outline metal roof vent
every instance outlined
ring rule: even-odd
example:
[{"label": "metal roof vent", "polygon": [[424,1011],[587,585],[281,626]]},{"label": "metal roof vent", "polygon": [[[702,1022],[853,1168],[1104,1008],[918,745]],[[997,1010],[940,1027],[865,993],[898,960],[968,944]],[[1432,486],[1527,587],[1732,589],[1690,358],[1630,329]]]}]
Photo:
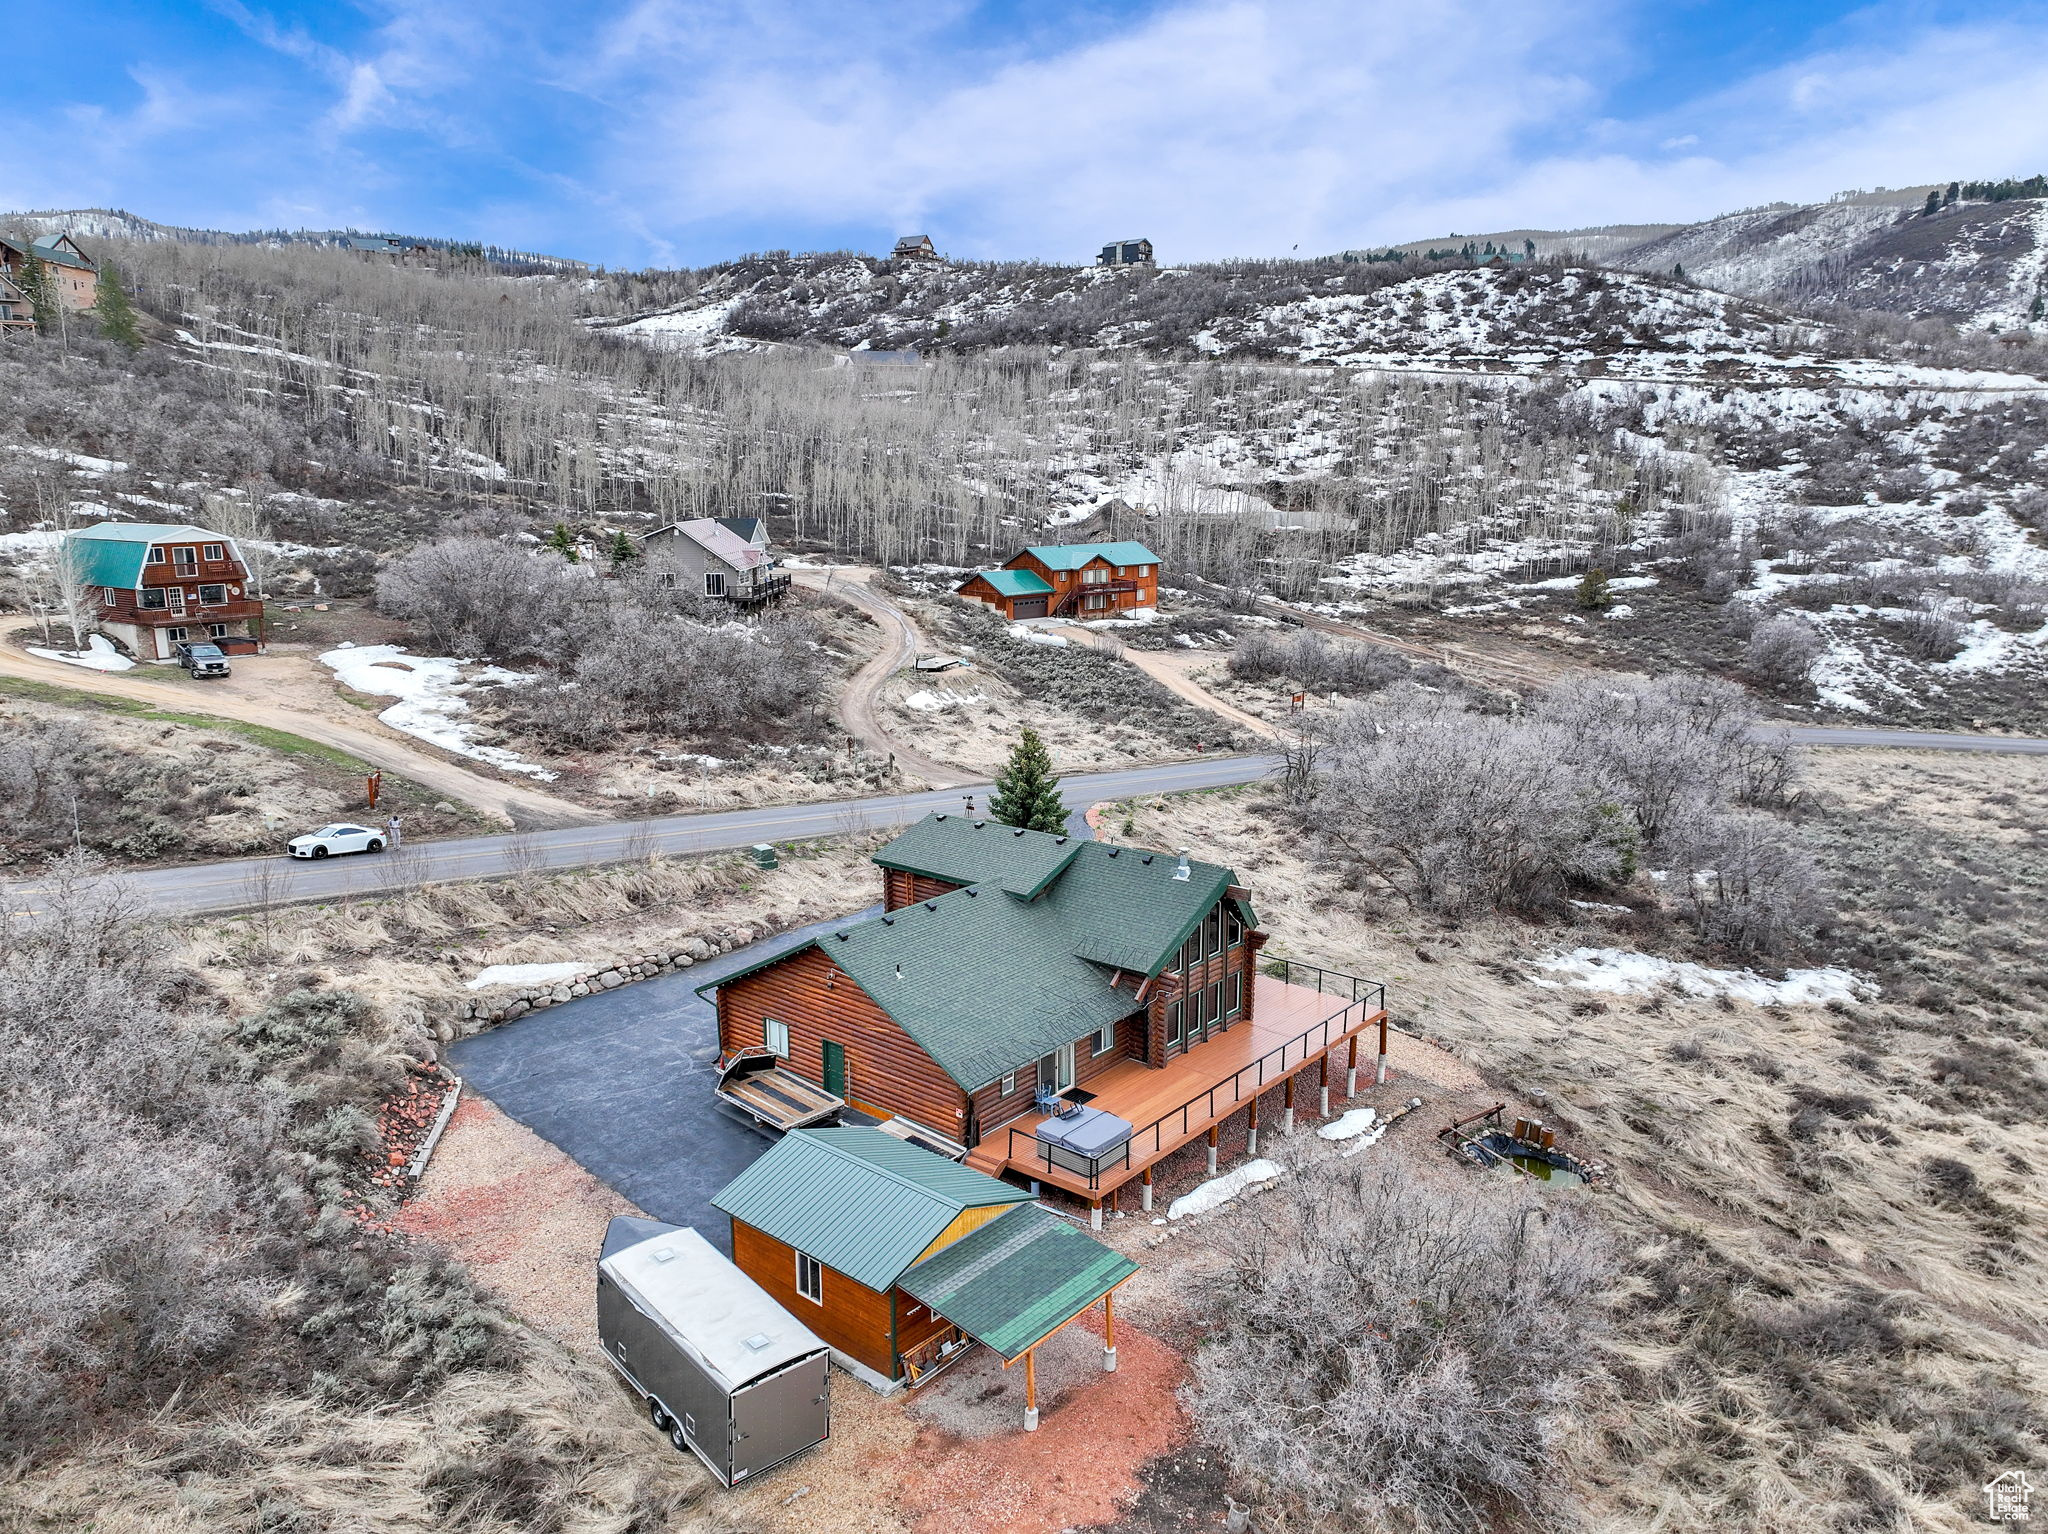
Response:
[{"label": "metal roof vent", "polygon": [[934,818],[936,822],[942,822],[947,819],[947,815],[943,812],[935,815]]},{"label": "metal roof vent", "polygon": [[1191,871],[1189,860],[1189,849],[1184,848],[1179,850],[1179,861],[1173,877],[1176,881],[1185,882],[1190,879]]},{"label": "metal roof vent", "polygon": [[1147,854],[1141,858],[1141,863],[1148,866],[1153,862],[1153,855]]},{"label": "metal roof vent", "polygon": [[1115,847],[1108,848],[1107,856],[1113,859],[1117,857],[1122,849]]},{"label": "metal roof vent", "polygon": [[757,1352],[761,1351],[772,1345],[772,1338],[764,1333],[757,1333],[744,1340],[744,1345],[750,1350]]},{"label": "metal roof vent", "polygon": [[659,1264],[664,1264],[674,1259],[677,1254],[673,1247],[664,1247],[650,1253],[650,1260]]},{"label": "metal roof vent", "polygon": [[1070,838],[1064,834],[1056,838],[1055,845],[1063,846]]},{"label": "metal roof vent", "polygon": [[1025,834],[1026,828],[1019,827],[1013,829],[1013,835],[1020,838]]},{"label": "metal roof vent", "polygon": [[924,903],[926,910],[935,912],[937,908],[936,900],[928,900]]},{"label": "metal roof vent", "polygon": [[900,981],[903,977],[902,966],[900,962],[895,964],[894,968],[895,972],[895,978]]},{"label": "metal roof vent", "polygon": [[978,830],[986,827],[987,823],[985,820],[978,820],[973,822],[973,828]]}]

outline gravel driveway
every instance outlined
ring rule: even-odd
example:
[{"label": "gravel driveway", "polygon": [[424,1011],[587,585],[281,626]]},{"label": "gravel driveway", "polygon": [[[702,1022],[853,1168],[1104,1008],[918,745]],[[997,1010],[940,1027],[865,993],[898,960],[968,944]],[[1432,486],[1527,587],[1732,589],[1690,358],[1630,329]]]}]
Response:
[{"label": "gravel driveway", "polygon": [[450,1050],[450,1064],[467,1086],[562,1150],[596,1177],[656,1219],[693,1227],[730,1256],[729,1222],[709,1204],[713,1195],[773,1143],[769,1133],[715,1099],[717,1047],[715,1008],[693,989],[881,910],[879,904],[861,913],[797,929],[681,971],[557,1005],[460,1042]]}]

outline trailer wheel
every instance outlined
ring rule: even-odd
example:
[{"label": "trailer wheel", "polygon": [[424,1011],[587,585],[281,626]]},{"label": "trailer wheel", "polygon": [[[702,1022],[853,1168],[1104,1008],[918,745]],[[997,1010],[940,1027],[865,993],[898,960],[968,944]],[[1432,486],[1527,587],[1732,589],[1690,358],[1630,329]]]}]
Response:
[{"label": "trailer wheel", "polygon": [[670,1441],[678,1451],[687,1454],[691,1452],[681,1424],[676,1421],[670,1421],[667,1431]]},{"label": "trailer wheel", "polygon": [[647,1403],[650,1419],[654,1427],[659,1431],[666,1432],[670,1425],[670,1419],[657,1399],[650,1396]]}]

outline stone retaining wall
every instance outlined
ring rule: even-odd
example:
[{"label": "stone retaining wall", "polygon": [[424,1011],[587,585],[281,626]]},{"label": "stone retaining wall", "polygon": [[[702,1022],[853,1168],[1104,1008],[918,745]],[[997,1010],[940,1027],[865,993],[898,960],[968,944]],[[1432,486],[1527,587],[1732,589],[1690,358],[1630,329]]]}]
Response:
[{"label": "stone retaining wall", "polygon": [[771,929],[738,928],[694,935],[667,951],[634,955],[611,963],[593,962],[586,974],[574,979],[529,988],[491,987],[483,998],[456,1003],[452,1014],[434,1025],[436,1037],[445,1044],[544,1008],[642,980],[687,969],[697,963],[752,944],[774,934]]}]

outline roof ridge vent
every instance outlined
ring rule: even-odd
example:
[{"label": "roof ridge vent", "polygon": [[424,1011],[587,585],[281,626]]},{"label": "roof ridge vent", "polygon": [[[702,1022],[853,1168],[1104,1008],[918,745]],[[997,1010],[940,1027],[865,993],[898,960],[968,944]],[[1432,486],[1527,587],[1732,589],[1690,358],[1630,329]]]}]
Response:
[{"label": "roof ridge vent", "polygon": [[1176,881],[1185,882],[1191,878],[1191,871],[1189,859],[1189,849],[1181,848],[1178,855],[1178,864],[1173,876]]}]

